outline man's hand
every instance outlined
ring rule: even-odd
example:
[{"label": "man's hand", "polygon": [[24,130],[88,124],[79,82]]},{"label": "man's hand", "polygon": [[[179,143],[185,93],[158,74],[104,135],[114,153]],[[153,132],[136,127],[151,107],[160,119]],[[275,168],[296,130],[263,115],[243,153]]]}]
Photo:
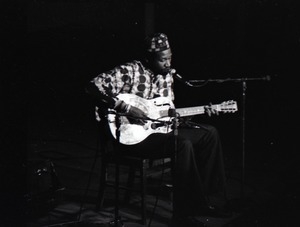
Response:
[{"label": "man's hand", "polygon": [[123,101],[121,100],[116,101],[115,110],[126,115],[127,115],[127,117],[130,122],[130,123],[135,124],[144,125],[146,122],[147,115],[140,109],[129,104],[127,104]]},{"label": "man's hand", "polygon": [[146,122],[147,115],[140,109],[136,107],[132,106],[128,104],[126,106],[126,113],[128,114],[128,118],[131,123],[139,124],[144,125]]},{"label": "man's hand", "polygon": [[213,105],[211,103],[210,105],[204,106],[205,113],[210,117],[210,116],[215,115],[219,115],[219,112],[211,106]]}]

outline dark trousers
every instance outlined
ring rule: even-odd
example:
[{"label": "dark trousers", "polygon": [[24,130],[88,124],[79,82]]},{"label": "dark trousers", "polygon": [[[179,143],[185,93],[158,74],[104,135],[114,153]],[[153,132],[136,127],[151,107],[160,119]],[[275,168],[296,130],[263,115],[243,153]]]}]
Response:
[{"label": "dark trousers", "polygon": [[[173,158],[174,163],[173,176],[174,187],[173,198],[173,215],[181,216],[185,216],[190,214],[203,206],[207,206],[207,195],[225,190],[225,173],[221,143],[218,132],[213,126],[200,124],[198,128],[179,128],[178,132],[178,136],[174,137],[174,133],[163,134],[157,133],[151,135],[139,144],[129,146],[131,154],[144,157],[151,158],[169,157]],[[175,144],[177,145],[175,150]],[[175,138],[177,142],[175,143]]]}]

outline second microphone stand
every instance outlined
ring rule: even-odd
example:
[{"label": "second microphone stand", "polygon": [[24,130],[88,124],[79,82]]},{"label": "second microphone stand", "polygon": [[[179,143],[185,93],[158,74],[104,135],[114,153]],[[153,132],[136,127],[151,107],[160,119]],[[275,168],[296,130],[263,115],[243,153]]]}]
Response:
[{"label": "second microphone stand", "polygon": [[217,79],[197,80],[188,80],[186,84],[191,87],[201,87],[208,83],[209,82],[221,83],[226,82],[241,82],[242,86],[242,115],[241,119],[242,137],[242,160],[241,181],[241,188],[240,195],[242,200],[244,199],[245,193],[244,184],[245,186],[245,165],[246,145],[246,129],[245,131],[246,125],[246,99],[247,81],[270,81],[270,76],[264,76],[266,77],[254,78],[235,78]]}]

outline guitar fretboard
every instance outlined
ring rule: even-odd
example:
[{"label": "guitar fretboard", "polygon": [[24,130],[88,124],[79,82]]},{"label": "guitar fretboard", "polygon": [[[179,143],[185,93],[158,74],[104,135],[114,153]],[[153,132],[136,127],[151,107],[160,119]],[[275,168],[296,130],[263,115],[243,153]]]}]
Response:
[{"label": "guitar fretboard", "polygon": [[[179,108],[176,109],[176,112],[182,117],[195,115],[204,114],[205,112],[204,107],[202,106],[198,106],[196,107]],[[160,110],[159,112],[162,117],[168,116],[168,110]]]},{"label": "guitar fretboard", "polygon": [[192,107],[184,108],[180,108],[176,109],[176,112],[182,117],[196,115],[200,114],[204,114],[205,111],[203,106],[200,106],[196,107]]}]

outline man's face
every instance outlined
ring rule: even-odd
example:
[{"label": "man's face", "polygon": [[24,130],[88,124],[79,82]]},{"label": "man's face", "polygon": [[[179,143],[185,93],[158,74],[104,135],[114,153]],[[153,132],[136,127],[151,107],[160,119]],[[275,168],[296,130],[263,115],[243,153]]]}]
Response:
[{"label": "man's face", "polygon": [[159,52],[156,53],[156,55],[153,60],[152,65],[154,73],[165,74],[170,71],[171,66],[172,54],[171,49],[166,49],[166,50]]}]

